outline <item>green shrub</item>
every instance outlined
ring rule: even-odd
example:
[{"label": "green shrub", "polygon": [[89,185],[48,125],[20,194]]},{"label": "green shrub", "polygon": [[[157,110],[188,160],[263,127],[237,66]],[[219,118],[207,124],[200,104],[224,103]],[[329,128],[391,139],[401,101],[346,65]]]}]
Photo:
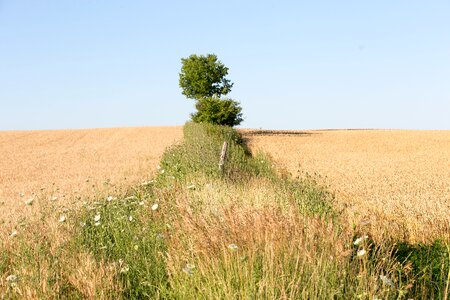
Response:
[{"label": "green shrub", "polygon": [[230,126],[234,126],[238,125],[243,121],[242,114],[242,109],[239,105],[239,103],[231,99],[222,99],[215,97],[205,97],[197,100],[196,105],[197,112],[191,115],[193,121],[197,123],[207,123],[219,125]]}]

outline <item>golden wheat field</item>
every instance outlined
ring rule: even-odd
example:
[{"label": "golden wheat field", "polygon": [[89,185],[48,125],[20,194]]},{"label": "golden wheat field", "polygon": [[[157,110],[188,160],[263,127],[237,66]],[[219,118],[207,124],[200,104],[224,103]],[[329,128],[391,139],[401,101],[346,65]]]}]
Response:
[{"label": "golden wheat field", "polygon": [[268,153],[283,168],[295,176],[307,173],[318,176],[319,180],[335,191],[338,207],[344,211],[350,225],[369,224],[372,234],[376,237],[392,237],[404,239],[412,242],[429,241],[438,238],[450,239],[450,131],[369,130],[340,130],[296,132],[292,131],[249,131],[244,131],[252,151],[261,150]]},{"label": "golden wheat field", "polygon": [[26,131],[0,131],[0,224],[14,222],[21,216],[36,215],[40,205],[49,201],[68,205],[68,201],[80,200],[86,197],[99,197],[131,186],[142,180],[150,177],[154,171],[165,148],[182,139],[182,127],[137,127],[133,128],[70,130]]}]

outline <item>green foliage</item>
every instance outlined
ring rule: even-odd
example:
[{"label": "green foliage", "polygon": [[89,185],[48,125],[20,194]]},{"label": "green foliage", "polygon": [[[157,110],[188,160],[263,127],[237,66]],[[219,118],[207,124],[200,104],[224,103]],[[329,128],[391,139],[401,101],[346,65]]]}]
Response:
[{"label": "green foliage", "polygon": [[311,177],[306,177],[298,180],[284,179],[278,179],[279,183],[279,189],[282,189],[297,204],[301,213],[305,215],[325,217],[326,220],[335,220],[338,216],[333,207],[334,201],[334,195],[330,193],[327,189],[319,184]]},{"label": "green foliage", "polygon": [[[159,174],[158,179],[163,180],[173,178],[177,181],[182,182],[186,181],[188,176],[192,178],[200,174],[217,178],[224,177],[233,181],[243,180],[252,176],[261,176],[264,174],[274,173],[273,169],[268,166],[269,160],[266,159],[264,164],[251,156],[249,151],[245,145],[242,136],[235,130],[229,127],[209,124],[201,124],[190,122],[185,125],[184,130],[184,140],[183,144],[175,146],[166,151],[161,161],[160,165],[164,172]],[[222,146],[224,141],[228,141],[228,153],[226,165],[223,173],[219,172],[218,164]]]},{"label": "green foliage", "polygon": [[444,298],[444,288],[450,279],[450,246],[440,241],[436,241],[430,245],[422,244],[412,245],[404,242],[397,245],[395,255],[398,261],[405,265],[409,265],[412,267],[412,271],[417,281],[413,288],[415,293],[419,295],[424,288],[433,293],[432,296],[436,299]]},{"label": "green foliage", "polygon": [[228,68],[223,65],[217,58],[217,56],[213,54],[209,54],[205,56],[201,55],[199,56],[194,54],[186,58],[181,58],[182,65],[181,72],[179,75],[179,84],[182,90],[182,94],[189,98],[198,99],[215,96],[220,97],[229,93],[233,85],[229,80],[224,77],[228,74]]},{"label": "green foliage", "polygon": [[239,105],[239,103],[231,99],[222,99],[214,97],[207,97],[198,100],[196,104],[197,112],[192,115],[192,120],[197,123],[208,123],[212,124],[228,126],[232,127],[240,124],[243,120],[241,111],[243,110]]},{"label": "green foliage", "polygon": [[109,202],[105,201],[99,203],[87,210],[83,217],[81,232],[79,238],[81,244],[91,253],[101,261],[113,262],[117,267],[120,281],[123,287],[123,297],[133,299],[154,298],[161,294],[161,290],[166,287],[168,278],[163,254],[166,250],[164,227],[158,219],[156,211],[153,216],[149,207],[154,202],[146,202],[151,199],[140,199],[141,195],[137,194],[123,199],[115,199]]}]

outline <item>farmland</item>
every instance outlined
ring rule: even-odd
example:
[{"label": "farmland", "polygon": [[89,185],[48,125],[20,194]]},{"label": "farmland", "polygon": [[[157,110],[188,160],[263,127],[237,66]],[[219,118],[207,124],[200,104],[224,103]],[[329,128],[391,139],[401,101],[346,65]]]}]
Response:
[{"label": "farmland", "polygon": [[438,238],[449,238],[450,222],[450,131],[367,130],[331,130],[298,132],[290,131],[245,131],[251,148],[254,152],[261,150],[269,153],[276,163],[294,176],[303,176],[308,172],[336,193],[337,205],[347,214],[350,225],[362,222],[370,223],[372,234],[377,237],[391,237],[403,239],[413,242],[428,241]]},{"label": "farmland", "polygon": [[68,201],[100,196],[106,193],[128,188],[139,181],[149,178],[155,171],[162,154],[166,148],[182,138],[182,127],[138,127],[130,128],[70,130],[24,131],[0,131],[0,220],[9,223],[24,215],[30,214],[35,215],[36,211],[26,207],[24,203],[30,199],[34,199],[34,207],[40,203],[54,199],[61,204],[68,204]]},{"label": "farmland", "polygon": [[[244,138],[232,128],[206,124],[187,123],[183,128],[134,128],[67,131],[3,132],[2,152],[8,160],[3,161],[2,190],[5,197],[2,204],[3,224],[0,234],[0,298],[13,299],[248,299],[448,299],[450,285],[449,244],[430,237],[425,244],[412,243],[412,236],[418,239],[420,231],[406,231],[410,236],[403,236],[400,226],[389,235],[385,234],[389,226],[381,213],[375,216],[367,202],[355,200],[357,193],[345,194],[317,164],[308,169],[303,161],[297,160],[298,146],[323,132],[292,133],[246,131]],[[218,160],[224,140],[229,144],[225,168],[218,170]],[[430,236],[437,236],[446,227],[435,220],[429,227]],[[319,153],[326,143],[320,139],[311,141],[311,155]],[[341,151],[353,143],[345,131]],[[280,152],[290,142],[294,155]],[[359,153],[371,152],[366,143],[361,143]],[[337,144],[336,138],[329,137],[328,147]],[[391,223],[401,224],[405,221],[399,217]],[[246,140],[255,153],[250,155]],[[336,148],[329,157],[339,154]],[[344,166],[345,172],[350,173],[351,168]],[[418,218],[418,227],[424,225]],[[258,151],[271,153],[272,157]]]},{"label": "farmland", "polygon": [[[289,171],[292,176],[302,177],[308,172],[336,193],[337,206],[347,214],[350,225],[370,221],[372,234],[379,237],[386,236],[399,237],[413,242],[430,240],[448,235],[450,227],[450,131],[347,130],[333,131],[263,131],[244,130],[250,147],[255,152],[259,151],[267,152],[274,160],[278,169]],[[136,128],[40,131],[9,131],[0,132],[0,213],[3,222],[10,223],[21,215],[34,214],[34,210],[24,209],[24,203],[30,199],[36,202],[56,199],[60,203],[92,197],[104,197],[109,193],[116,193],[152,176],[166,147],[182,139],[182,127],[138,127]]]}]

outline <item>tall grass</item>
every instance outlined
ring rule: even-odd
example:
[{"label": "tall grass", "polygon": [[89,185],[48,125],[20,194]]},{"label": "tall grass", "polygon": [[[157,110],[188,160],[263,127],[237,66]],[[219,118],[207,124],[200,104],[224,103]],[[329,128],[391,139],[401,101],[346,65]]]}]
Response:
[{"label": "tall grass", "polygon": [[[448,244],[438,243],[431,245],[412,245],[389,242],[376,244],[367,234],[366,224],[350,229],[342,226],[341,216],[334,209],[334,196],[310,178],[292,179],[279,174],[269,158],[262,154],[251,156],[241,136],[231,128],[200,124],[187,123],[184,129],[184,142],[167,150],[161,161],[158,175],[152,180],[135,187],[125,194],[89,202],[82,210],[64,212],[68,221],[49,223],[46,219],[58,220],[59,213],[50,214],[26,234],[3,238],[0,256],[0,295],[7,298],[136,299],[149,298],[178,299],[447,299],[450,277]],[[230,143],[225,170],[219,170],[218,161],[223,141]]]},{"label": "tall grass", "polygon": [[83,215],[84,223],[82,223],[78,241],[82,246],[84,250],[91,254],[100,261],[105,261],[116,266],[117,278],[120,283],[122,296],[135,299],[153,297],[160,295],[160,290],[165,288],[167,277],[164,254],[166,250],[164,238],[164,225],[159,219],[158,212],[148,208],[148,201],[152,197],[143,197],[132,196],[122,199],[115,199],[95,205]]}]

